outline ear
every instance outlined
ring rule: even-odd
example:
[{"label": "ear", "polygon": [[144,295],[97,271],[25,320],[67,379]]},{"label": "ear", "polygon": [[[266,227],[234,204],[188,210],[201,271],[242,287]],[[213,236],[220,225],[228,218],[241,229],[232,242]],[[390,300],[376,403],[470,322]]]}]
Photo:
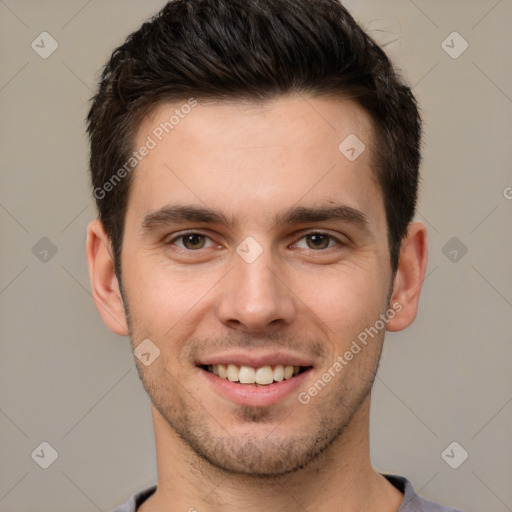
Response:
[{"label": "ear", "polygon": [[106,233],[100,220],[96,219],[89,224],[86,249],[92,293],[95,304],[105,324],[110,330],[119,335],[126,337],[129,333],[123,303],[115,270],[110,239]]},{"label": "ear", "polygon": [[386,329],[393,332],[402,330],[409,326],[415,320],[418,308],[420,294],[425,276],[427,261],[427,235],[425,226],[419,222],[414,222],[409,225],[407,234],[401,245],[398,268],[394,280],[394,284],[392,296],[390,302],[391,305],[397,304],[395,309],[397,313],[393,318],[388,321]]}]

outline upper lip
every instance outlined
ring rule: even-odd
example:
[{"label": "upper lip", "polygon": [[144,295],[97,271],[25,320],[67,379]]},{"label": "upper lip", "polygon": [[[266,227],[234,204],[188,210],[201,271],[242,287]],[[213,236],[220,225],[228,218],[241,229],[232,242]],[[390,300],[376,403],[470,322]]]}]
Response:
[{"label": "upper lip", "polygon": [[238,366],[247,366],[255,368],[266,366],[274,366],[278,365],[289,366],[299,366],[306,367],[313,366],[311,360],[299,355],[283,351],[263,352],[253,353],[245,351],[232,351],[203,357],[197,362],[197,366],[224,364],[234,364]]}]

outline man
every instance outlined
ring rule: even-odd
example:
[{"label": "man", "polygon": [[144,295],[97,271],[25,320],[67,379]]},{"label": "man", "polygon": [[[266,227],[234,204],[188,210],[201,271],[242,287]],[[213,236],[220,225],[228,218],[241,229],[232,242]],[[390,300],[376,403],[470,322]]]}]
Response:
[{"label": "man", "polygon": [[414,321],[427,261],[426,229],[413,219],[416,205],[421,127],[415,99],[396,74],[384,53],[359,27],[337,0],[174,0],[116,49],[106,67],[88,117],[92,180],[100,217],[89,225],[87,253],[94,299],[105,324],[117,334],[130,336],[140,377],[151,400],[157,453],[158,485],[137,493],[117,512],[196,511],[444,511],[452,510],[418,497],[405,477],[378,474],[371,466],[368,435],[371,391],[386,331],[401,331]]}]

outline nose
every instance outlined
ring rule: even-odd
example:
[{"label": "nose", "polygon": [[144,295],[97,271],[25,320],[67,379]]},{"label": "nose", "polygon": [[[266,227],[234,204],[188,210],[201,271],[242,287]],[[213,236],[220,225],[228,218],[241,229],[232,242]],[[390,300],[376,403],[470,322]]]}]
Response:
[{"label": "nose", "polygon": [[272,259],[271,251],[264,251],[255,261],[248,263],[236,254],[234,258],[234,267],[222,282],[217,312],[220,321],[226,326],[246,332],[269,334],[293,322],[296,314],[296,305],[293,292],[286,283],[286,277]]}]

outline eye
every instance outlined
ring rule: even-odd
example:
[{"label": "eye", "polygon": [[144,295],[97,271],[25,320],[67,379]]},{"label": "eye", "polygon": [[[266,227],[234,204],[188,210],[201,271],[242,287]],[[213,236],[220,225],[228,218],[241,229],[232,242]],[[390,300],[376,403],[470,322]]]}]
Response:
[{"label": "eye", "polygon": [[214,245],[210,238],[200,233],[190,232],[191,233],[182,234],[178,236],[169,241],[169,245],[175,245],[181,249],[190,250],[192,251],[206,248]]},{"label": "eye", "polygon": [[[299,242],[294,245],[301,248],[316,250],[322,250],[330,248],[336,245],[345,245],[337,239],[331,235],[326,233],[320,232],[312,232],[302,237]],[[304,240],[306,244],[300,242]]]}]

